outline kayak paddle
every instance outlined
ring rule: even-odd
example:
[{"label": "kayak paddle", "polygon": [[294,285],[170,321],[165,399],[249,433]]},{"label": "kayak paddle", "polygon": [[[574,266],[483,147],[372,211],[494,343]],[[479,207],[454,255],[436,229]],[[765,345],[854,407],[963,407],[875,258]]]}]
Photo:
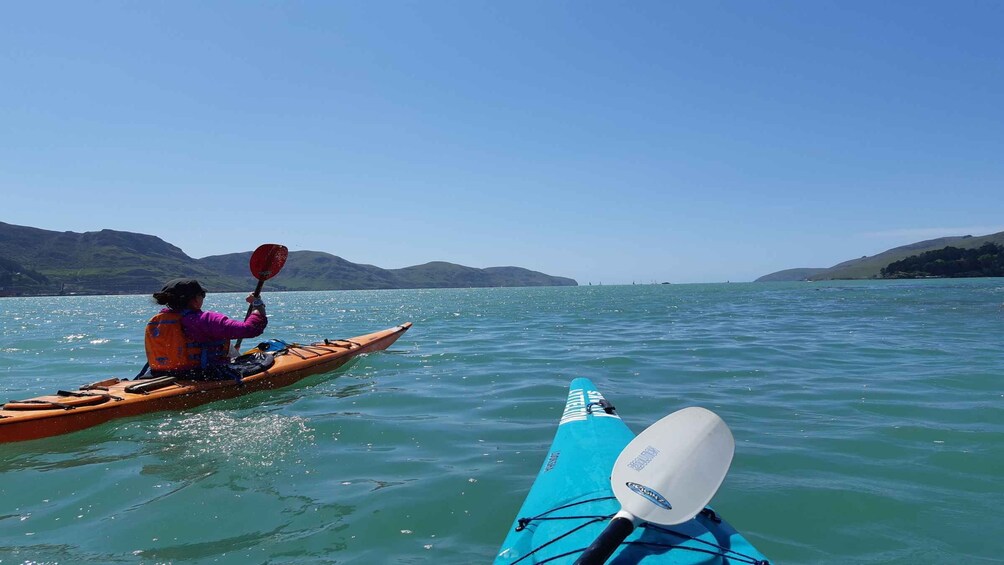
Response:
[{"label": "kayak paddle", "polygon": [[[288,255],[288,247],[278,244],[263,244],[254,251],[250,259],[249,265],[252,276],[259,280],[253,294],[255,298],[260,297],[264,282],[278,274],[286,262]],[[247,320],[254,308],[250,303],[244,320]],[[238,339],[234,347],[238,352],[243,339]]]},{"label": "kayak paddle", "polygon": [[574,563],[578,565],[603,564],[639,523],[646,522],[666,526],[680,524],[693,518],[709,503],[726,476],[734,454],[734,439],[726,423],[712,411],[698,407],[689,407],[666,416],[642,432],[621,451],[612,469],[611,486],[621,508],[604,530]]}]

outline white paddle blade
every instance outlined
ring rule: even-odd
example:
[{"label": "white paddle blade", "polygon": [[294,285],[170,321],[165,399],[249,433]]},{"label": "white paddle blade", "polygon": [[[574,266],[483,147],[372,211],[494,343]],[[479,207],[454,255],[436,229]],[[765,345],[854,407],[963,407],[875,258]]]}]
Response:
[{"label": "white paddle blade", "polygon": [[713,412],[699,407],[689,407],[666,416],[642,432],[622,451],[613,468],[611,483],[615,495],[624,510],[641,520],[662,525],[680,524],[693,518],[708,504],[724,480],[733,458],[735,443],[731,432],[723,420]]}]

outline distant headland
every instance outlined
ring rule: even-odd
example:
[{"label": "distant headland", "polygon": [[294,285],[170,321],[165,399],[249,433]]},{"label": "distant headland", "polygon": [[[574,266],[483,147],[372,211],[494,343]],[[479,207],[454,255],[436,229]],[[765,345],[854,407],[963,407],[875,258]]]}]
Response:
[{"label": "distant headland", "polygon": [[[251,251],[193,259],[179,248],[151,235],[110,230],[80,233],[52,231],[0,222],[0,296],[72,294],[147,294],[159,289],[167,279],[184,276],[199,278],[210,291],[247,291],[250,278],[248,266]],[[445,262],[434,262],[398,269],[383,269],[372,265],[356,264],[331,254],[314,251],[291,251],[281,276],[267,281],[265,288],[273,291],[497,287],[540,286],[578,286],[574,279],[549,275],[519,267],[474,268]]]},{"label": "distant headland", "polygon": [[831,280],[971,277],[1004,277],[1004,231],[993,234],[975,237],[971,235],[933,239],[894,248],[873,256],[867,256],[843,262],[828,268],[799,268],[783,270],[758,278],[755,282],[790,281],[814,281]]}]

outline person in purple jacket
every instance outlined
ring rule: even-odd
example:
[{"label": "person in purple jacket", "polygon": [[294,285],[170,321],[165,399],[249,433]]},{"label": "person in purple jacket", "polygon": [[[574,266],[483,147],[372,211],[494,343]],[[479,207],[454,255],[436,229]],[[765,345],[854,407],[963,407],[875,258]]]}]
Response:
[{"label": "person in purple jacket", "polygon": [[207,379],[232,378],[232,374],[225,370],[230,358],[230,340],[257,337],[263,333],[267,325],[265,306],[261,299],[251,294],[246,299],[253,307],[246,321],[233,320],[221,313],[201,310],[207,292],[196,279],[181,278],[168,281],[160,291],[153,294],[155,303],[166,306],[147,323],[145,338],[146,354],[152,376],[175,376],[188,379]]}]

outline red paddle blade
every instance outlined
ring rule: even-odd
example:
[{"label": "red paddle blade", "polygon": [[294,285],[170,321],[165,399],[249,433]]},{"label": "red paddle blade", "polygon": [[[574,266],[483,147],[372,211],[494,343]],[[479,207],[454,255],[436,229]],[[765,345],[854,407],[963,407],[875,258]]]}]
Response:
[{"label": "red paddle blade", "polygon": [[250,270],[252,275],[260,281],[265,281],[275,276],[281,270],[287,259],[288,251],[287,247],[277,244],[263,244],[254,251],[250,259]]}]

